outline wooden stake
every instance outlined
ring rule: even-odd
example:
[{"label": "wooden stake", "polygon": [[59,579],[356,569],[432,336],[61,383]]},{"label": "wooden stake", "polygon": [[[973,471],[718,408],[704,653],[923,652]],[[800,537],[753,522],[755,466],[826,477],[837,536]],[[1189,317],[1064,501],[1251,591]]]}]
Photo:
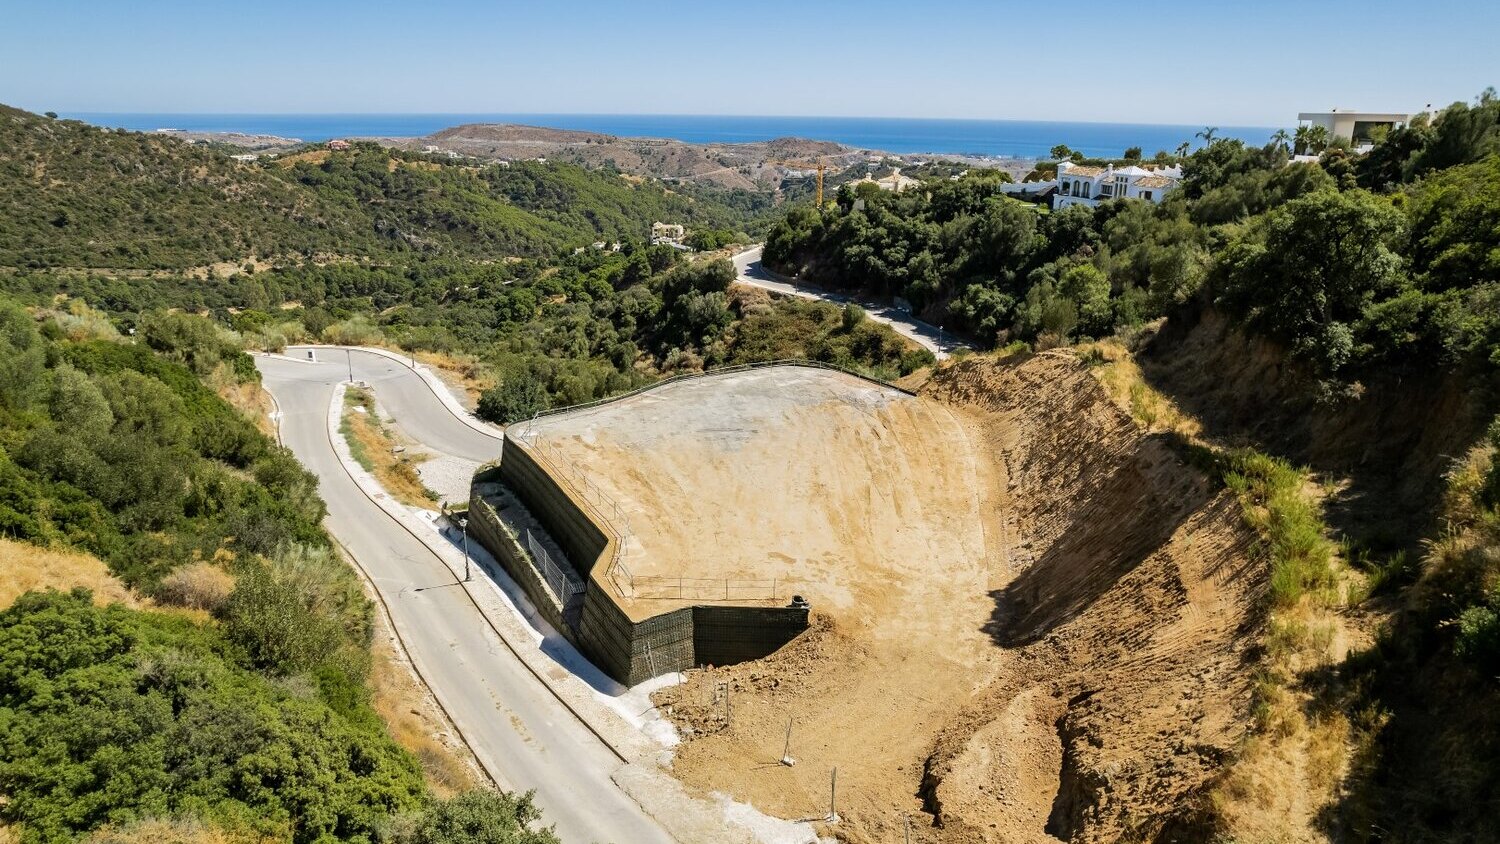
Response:
[{"label": "wooden stake", "polygon": [[830,810],[828,816],[828,823],[837,823],[839,819],[836,809],[836,794],[837,768],[833,767],[831,774],[830,797]]}]

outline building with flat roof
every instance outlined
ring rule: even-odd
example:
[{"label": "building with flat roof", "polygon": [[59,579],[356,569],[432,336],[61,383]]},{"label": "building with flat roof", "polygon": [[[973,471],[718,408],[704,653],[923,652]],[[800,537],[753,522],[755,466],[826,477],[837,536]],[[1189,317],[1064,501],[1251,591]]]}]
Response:
[{"label": "building with flat roof", "polygon": [[1384,113],[1362,112],[1345,109],[1334,109],[1329,112],[1305,112],[1297,114],[1299,125],[1323,127],[1327,131],[1328,140],[1343,139],[1350,141],[1357,148],[1372,146],[1377,132],[1389,131],[1407,124],[1413,115],[1402,113]]}]

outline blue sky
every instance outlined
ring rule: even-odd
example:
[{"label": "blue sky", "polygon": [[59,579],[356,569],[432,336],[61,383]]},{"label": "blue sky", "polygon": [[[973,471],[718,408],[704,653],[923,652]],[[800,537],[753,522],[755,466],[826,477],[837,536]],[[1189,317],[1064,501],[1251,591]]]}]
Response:
[{"label": "blue sky", "polygon": [[0,0],[0,101],[41,112],[496,112],[746,114],[990,118],[1242,125],[1291,125],[1297,111],[1336,107],[1402,111],[1471,98],[1488,85],[1500,85],[1500,2],[1283,2],[1074,2],[1063,4],[959,0],[835,2],[529,2],[334,0],[223,2],[216,0]]}]

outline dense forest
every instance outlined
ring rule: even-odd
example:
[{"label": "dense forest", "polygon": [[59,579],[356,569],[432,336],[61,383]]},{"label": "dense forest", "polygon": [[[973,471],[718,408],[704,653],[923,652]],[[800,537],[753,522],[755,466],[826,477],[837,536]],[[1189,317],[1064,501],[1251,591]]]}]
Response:
[{"label": "dense forest", "polygon": [[1277,340],[1329,379],[1352,380],[1362,368],[1400,362],[1500,362],[1500,286],[1497,281],[1495,220],[1500,213],[1500,103],[1488,92],[1472,105],[1461,103],[1394,131],[1368,155],[1354,156],[1343,146],[1331,146],[1317,163],[1291,163],[1283,143],[1257,148],[1217,137],[1183,160],[1184,184],[1159,205],[1120,201],[1047,213],[997,194],[992,181],[975,176],[896,194],[874,190],[844,191],[825,209],[796,207],[771,229],[764,256],[769,265],[826,286],[906,299],[929,320],[969,334],[986,347],[1017,340],[1055,344],[1137,327],[1197,298],[1224,309],[1249,328]]},{"label": "dense forest", "polygon": [[482,381],[496,385],[485,412],[507,420],[506,405],[529,408],[587,401],[647,383],[665,373],[770,357],[814,358],[896,378],[931,360],[882,327],[836,308],[730,292],[730,266],[691,261],[677,248],[644,244],[653,220],[683,221],[691,227],[688,243],[709,251],[747,238],[770,214],[770,195],[674,186],[563,165],[518,161],[505,168],[399,152],[360,142],[346,153],[315,149],[262,165],[241,165],[217,151],[147,134],[108,131],[9,110],[0,115],[10,152],[0,152],[0,267],[0,287],[39,307],[61,293],[103,309],[126,331],[150,312],[173,309],[209,314],[246,344],[269,349],[304,341],[362,342],[479,359]]}]

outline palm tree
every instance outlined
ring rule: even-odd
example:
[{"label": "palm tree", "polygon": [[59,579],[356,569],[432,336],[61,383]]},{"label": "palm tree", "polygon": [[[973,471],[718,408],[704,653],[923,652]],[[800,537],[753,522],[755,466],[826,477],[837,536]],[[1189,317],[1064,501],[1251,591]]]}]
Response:
[{"label": "palm tree", "polygon": [[1204,140],[1206,146],[1210,146],[1214,144],[1216,140],[1216,135],[1218,131],[1218,127],[1206,127],[1201,131],[1195,134],[1195,136]]},{"label": "palm tree", "polygon": [[1321,153],[1328,147],[1330,140],[1328,129],[1324,126],[1320,125],[1313,125],[1308,127],[1308,133],[1307,137],[1309,148],[1313,151]]},{"label": "palm tree", "polygon": [[1311,143],[1311,133],[1312,127],[1309,125],[1300,125],[1295,131],[1294,137],[1295,149],[1298,154],[1304,154],[1310,149]]},{"label": "palm tree", "polygon": [[1271,139],[1278,149],[1284,152],[1289,149],[1289,143],[1291,139],[1291,135],[1284,129],[1278,129],[1273,135]]},{"label": "palm tree", "polygon": [[1176,149],[1176,153],[1177,157],[1182,158],[1187,156],[1191,148],[1191,144],[1188,142],[1182,142]]}]

